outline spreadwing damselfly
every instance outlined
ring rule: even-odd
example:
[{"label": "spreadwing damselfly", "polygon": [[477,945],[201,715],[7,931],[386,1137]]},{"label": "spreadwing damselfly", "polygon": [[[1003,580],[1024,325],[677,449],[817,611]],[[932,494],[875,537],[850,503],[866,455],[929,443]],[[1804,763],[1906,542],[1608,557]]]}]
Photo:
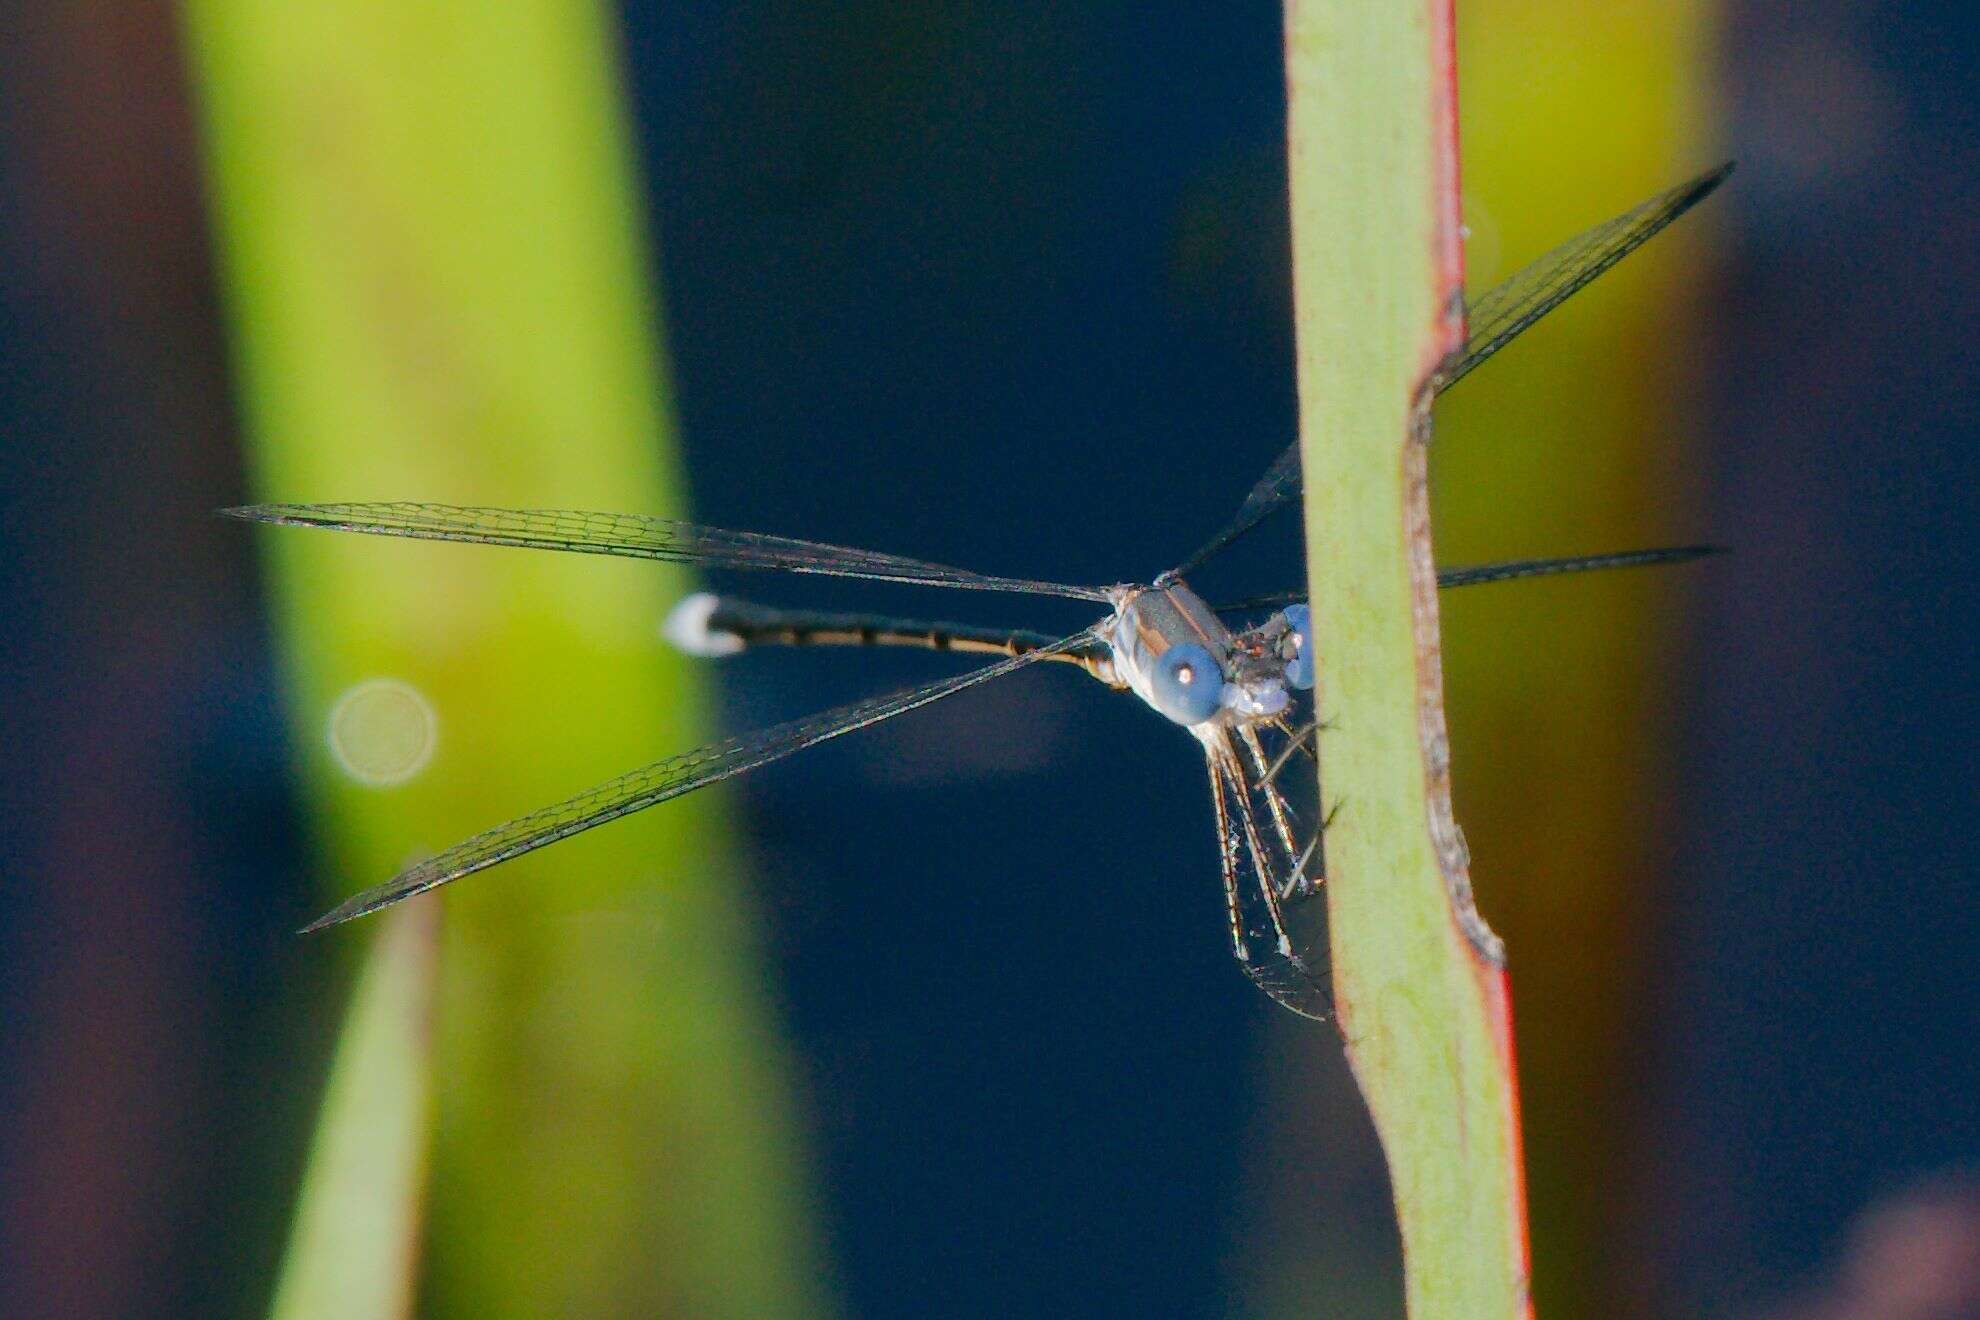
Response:
[{"label": "spreadwing damselfly", "polygon": [[[1253,487],[1230,522],[1184,562],[1144,583],[1089,586],[984,574],[901,556],[629,514],[473,507],[426,503],[261,504],[224,511],[250,521],[392,536],[649,559],[701,567],[814,575],[1084,601],[1106,609],[1090,626],[1065,636],[871,615],[780,609],[701,593],[686,599],[670,617],[668,634],[683,649],[708,657],[768,645],[901,646],[998,655],[992,664],[888,695],[867,699],[676,754],[474,836],[345,901],[305,929],[316,930],[370,913],[565,838],[1040,663],[1074,664],[1113,690],[1130,692],[1197,740],[1206,757],[1230,939],[1239,964],[1273,998],[1303,1015],[1325,1016],[1329,1003],[1321,877],[1319,790],[1287,791],[1290,775],[1319,775],[1322,722],[1310,708],[1315,669],[1304,590],[1295,588],[1213,607],[1184,578],[1300,493],[1298,448],[1285,450]],[[1469,339],[1427,383],[1426,399],[1450,386],[1718,187],[1729,165],[1674,188],[1556,248],[1471,304]],[[1683,546],[1600,554],[1516,560],[1439,571],[1439,587],[1680,562],[1711,552],[1708,546]]]}]

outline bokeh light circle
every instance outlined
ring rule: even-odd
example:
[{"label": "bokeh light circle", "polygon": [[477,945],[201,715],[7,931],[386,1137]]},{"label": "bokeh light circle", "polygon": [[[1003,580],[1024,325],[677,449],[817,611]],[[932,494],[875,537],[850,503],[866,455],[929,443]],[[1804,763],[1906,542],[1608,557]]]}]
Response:
[{"label": "bokeh light circle", "polygon": [[431,703],[418,689],[396,678],[377,678],[359,683],[343,693],[332,705],[326,721],[326,738],[333,758],[343,771],[361,783],[374,786],[401,784],[417,775],[430,761],[437,739],[437,716]]}]

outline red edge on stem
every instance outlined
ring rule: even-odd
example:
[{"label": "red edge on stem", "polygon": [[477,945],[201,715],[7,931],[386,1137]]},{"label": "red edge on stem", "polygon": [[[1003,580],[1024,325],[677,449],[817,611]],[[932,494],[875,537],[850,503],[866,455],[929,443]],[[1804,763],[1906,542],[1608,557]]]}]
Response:
[{"label": "red edge on stem", "polygon": [[1527,1320],[1535,1320],[1530,1290],[1532,1267],[1528,1222],[1521,1100],[1509,979],[1504,967],[1495,967],[1473,955],[1473,964],[1507,1080],[1507,1127],[1509,1138],[1508,1158],[1512,1166],[1513,1221],[1516,1238],[1513,1246],[1517,1256],[1522,1284],[1521,1313]]},{"label": "red edge on stem", "polygon": [[[1441,324],[1421,368],[1424,379],[1465,341],[1466,329],[1464,297],[1464,256],[1454,0],[1425,0],[1430,33],[1437,132],[1434,211],[1440,218],[1433,240],[1440,285]],[[1486,957],[1461,928],[1453,932],[1466,948],[1492,1026],[1494,1040],[1507,1081],[1509,1157],[1511,1163],[1515,1251],[1523,1284],[1531,1279],[1531,1253],[1520,1097],[1510,984],[1505,967]],[[1522,1315],[1534,1320],[1529,1290],[1521,1298]],[[1441,701],[1437,702],[1438,729],[1423,732],[1443,740]],[[1468,875],[1462,885],[1469,891]]]},{"label": "red edge on stem", "polygon": [[1420,365],[1424,379],[1464,342],[1466,330],[1463,297],[1465,271],[1464,260],[1460,154],[1458,142],[1458,99],[1454,0],[1426,0],[1433,66],[1434,115],[1437,125],[1434,212],[1439,216],[1434,257],[1439,274],[1442,321],[1437,342],[1431,347],[1432,359]]}]

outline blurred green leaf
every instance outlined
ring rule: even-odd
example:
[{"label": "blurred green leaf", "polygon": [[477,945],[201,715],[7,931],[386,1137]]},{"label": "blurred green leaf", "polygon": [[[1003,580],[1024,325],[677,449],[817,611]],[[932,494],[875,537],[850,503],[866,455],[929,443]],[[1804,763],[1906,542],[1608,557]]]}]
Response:
[{"label": "blurred green leaf", "polygon": [[403,905],[379,925],[350,1001],[332,1063],[271,1311],[276,1320],[387,1320],[409,1314],[416,1276],[430,1115],[432,1021],[437,969],[437,905],[425,901]]},{"label": "blurred green leaf", "polygon": [[[649,261],[642,238],[609,9],[547,0],[487,6],[452,0],[277,6],[242,0],[193,0],[185,7],[256,499],[426,499],[682,515]],[[568,841],[446,890],[430,1253],[421,1310],[432,1315],[821,1315],[829,1292],[808,1223],[788,1072],[720,793],[702,793]],[[260,535],[310,814],[335,897],[391,876],[407,859],[706,739],[701,684],[691,663],[660,645],[656,630],[671,599],[692,585],[679,570],[586,557],[268,531]],[[399,726],[363,720],[386,759],[425,768],[400,782],[361,781],[332,712],[373,679],[392,681]],[[322,937],[326,952],[363,927]]]},{"label": "blurred green leaf", "polygon": [[[1612,575],[1444,597],[1447,704],[1459,764],[1458,799],[1485,911],[1513,954],[1538,1311],[1643,1320],[1655,1312],[1638,1279],[1656,1268],[1657,1246],[1644,1238],[1643,1197],[1661,1177],[1642,1153],[1657,1146],[1656,1117],[1644,1079],[1643,1039],[1658,1031],[1668,970],[1657,965],[1659,913],[1670,897],[1670,815],[1684,808],[1673,751],[1684,722],[1675,676],[1688,595],[1720,570],[1708,568]],[[1697,292],[1708,267],[1699,250],[1744,184],[1736,175],[1726,196],[1708,202],[1555,313],[1439,403],[1433,487],[1440,558],[1446,562],[1698,540],[1695,509],[1712,467],[1696,450],[1696,399],[1685,378],[1702,342]],[[1701,0],[1594,7],[1571,0],[1466,0],[1459,12],[1469,286],[1481,290],[1561,240],[1710,164],[1719,7]]]}]

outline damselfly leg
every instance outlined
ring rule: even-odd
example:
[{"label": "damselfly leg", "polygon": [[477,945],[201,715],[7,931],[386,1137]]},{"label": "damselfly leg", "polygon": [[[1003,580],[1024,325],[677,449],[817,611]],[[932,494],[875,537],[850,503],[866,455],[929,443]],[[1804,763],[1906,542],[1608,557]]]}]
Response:
[{"label": "damselfly leg", "polygon": [[1206,742],[1213,808],[1218,830],[1221,862],[1235,955],[1247,976],[1278,1002],[1306,1016],[1323,1019],[1331,1013],[1331,995],[1327,972],[1325,903],[1317,886],[1294,880],[1312,850],[1296,848],[1289,827],[1261,829],[1254,798],[1271,814],[1270,798],[1261,795],[1244,755],[1227,733]]}]

